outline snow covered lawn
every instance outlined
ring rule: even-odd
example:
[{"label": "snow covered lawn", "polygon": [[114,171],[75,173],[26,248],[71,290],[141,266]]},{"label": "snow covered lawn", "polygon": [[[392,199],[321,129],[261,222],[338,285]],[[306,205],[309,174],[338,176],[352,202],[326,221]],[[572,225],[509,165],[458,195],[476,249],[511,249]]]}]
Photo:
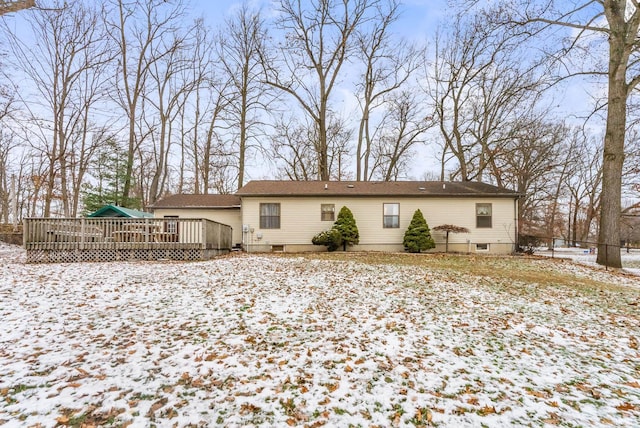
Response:
[{"label": "snow covered lawn", "polygon": [[[546,248],[539,249],[535,254],[542,256],[571,259],[576,262],[598,268],[604,268],[596,264],[597,255],[586,249],[576,248],[567,248],[561,247],[555,249],[552,251]],[[626,272],[640,276],[640,249],[631,249],[628,251],[623,249],[620,251],[623,268]]]},{"label": "snow covered lawn", "polygon": [[0,245],[0,426],[249,426],[507,426],[640,426],[640,278],[549,259],[382,255],[256,256],[239,254],[204,262],[152,262],[25,265],[21,249]]}]

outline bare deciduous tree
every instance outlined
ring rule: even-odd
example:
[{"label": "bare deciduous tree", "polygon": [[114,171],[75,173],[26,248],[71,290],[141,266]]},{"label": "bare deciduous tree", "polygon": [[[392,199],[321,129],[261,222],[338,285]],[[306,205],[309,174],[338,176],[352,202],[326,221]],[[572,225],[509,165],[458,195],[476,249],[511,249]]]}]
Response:
[{"label": "bare deciduous tree", "polygon": [[600,208],[601,196],[600,190],[602,182],[602,158],[598,155],[602,149],[602,145],[583,135],[578,141],[577,151],[580,155],[573,158],[572,173],[566,177],[564,182],[568,195],[568,211],[567,242],[574,244],[589,240],[592,226]]},{"label": "bare deciduous tree", "polygon": [[372,158],[371,175],[367,179],[375,178],[385,181],[397,180],[408,173],[408,166],[414,146],[424,142],[424,132],[433,125],[431,120],[426,119],[415,91],[403,90],[402,92],[392,93],[387,96],[384,104],[386,111],[376,131],[370,154]]},{"label": "bare deciduous tree", "polygon": [[[9,217],[10,195],[10,155],[16,144],[14,141],[14,134],[9,129],[8,123],[14,108],[16,94],[14,89],[8,84],[0,84],[0,221],[8,222]],[[0,71],[2,70],[2,63],[0,63]],[[1,72],[0,76],[5,75]]]},{"label": "bare deciduous tree", "polygon": [[[15,143],[13,141],[12,135],[0,128],[0,222],[8,223],[10,212],[11,200],[11,177],[12,173],[10,169],[10,156],[12,151],[15,147]],[[2,121],[0,118],[0,125],[2,125]]]},{"label": "bare deciduous tree", "polygon": [[[558,40],[552,53],[561,65],[560,79],[575,75],[583,76],[587,74],[601,78],[607,86],[607,101],[606,126],[602,157],[602,167],[603,173],[597,263],[621,268],[621,258],[618,249],[620,242],[621,186],[625,152],[625,140],[627,117],[627,104],[640,83],[640,55],[638,34],[640,30],[640,6],[637,1],[617,0],[584,0],[568,2],[553,0],[522,0],[503,4],[501,9],[502,15],[510,17],[509,22],[527,26],[531,32],[538,36],[556,35],[559,28],[566,28],[567,32],[560,32],[563,39]],[[607,65],[602,68],[591,68],[593,62],[587,61],[589,52],[602,53],[602,59]],[[589,49],[583,49],[586,43]],[[596,58],[595,63],[601,62]]]},{"label": "bare deciduous tree", "polygon": [[298,120],[293,118],[279,120],[271,136],[272,160],[276,165],[279,172],[277,175],[279,179],[287,179],[297,181],[307,181],[315,179],[318,173],[315,158],[313,143],[314,134],[313,129],[313,125],[306,123],[302,123]]},{"label": "bare deciduous tree", "polygon": [[268,107],[267,96],[267,88],[263,82],[263,69],[260,59],[260,53],[265,51],[264,44],[267,38],[267,32],[260,12],[250,10],[248,3],[243,3],[234,16],[226,20],[217,41],[218,58],[232,86],[228,92],[227,117],[235,124],[232,129],[237,151],[237,166],[238,170],[237,189],[243,186],[245,179],[246,160],[253,139],[257,136],[261,122],[260,116],[265,114]]},{"label": "bare deciduous tree", "polygon": [[402,40],[394,40],[394,36],[391,26],[399,16],[399,4],[396,0],[392,0],[378,7],[377,15],[370,25],[359,30],[357,36],[357,47],[356,54],[363,66],[363,72],[357,87],[359,105],[361,112],[359,123],[356,147],[356,180],[367,180],[374,174],[370,170],[370,163],[374,162],[371,158],[373,149],[374,117],[376,109],[389,105],[384,101],[393,92],[406,85],[411,78],[415,80],[417,72],[425,56],[425,52]]},{"label": "bare deciduous tree", "polygon": [[[561,184],[567,176],[565,170],[574,159],[567,158],[564,152],[566,148],[565,140],[568,136],[568,130],[562,123],[546,122],[544,117],[534,116],[533,117],[519,118],[520,124],[515,127],[520,131],[503,147],[503,152],[495,160],[496,171],[494,173],[501,185],[517,190],[522,196],[518,199],[519,223],[519,231],[527,235],[541,236],[547,234],[546,225],[547,219],[553,224],[553,218],[549,220],[544,215],[550,205],[557,204],[560,197]],[[554,216],[557,212],[557,207],[553,207]]]},{"label": "bare deciduous tree", "polygon": [[518,49],[522,34],[505,31],[483,15],[475,15],[468,18],[459,18],[448,33],[440,32],[435,41],[435,58],[431,70],[431,79],[427,79],[427,92],[434,105],[434,114],[443,142],[441,180],[445,179],[445,167],[450,155],[457,163],[450,179],[489,181],[492,174],[497,178],[495,161],[498,154],[502,152],[504,147],[517,132],[513,127],[518,125],[517,117],[529,114],[538,98],[542,82],[535,72],[537,64],[530,59],[526,59]]},{"label": "bare deciduous tree", "polygon": [[634,123],[629,129],[630,129],[625,146],[625,162],[623,172],[623,204],[626,208],[636,206],[640,206],[640,131]]},{"label": "bare deciduous tree", "polygon": [[[194,140],[195,145],[195,153],[201,153],[201,160],[197,171],[203,186],[203,193],[209,194],[210,184],[216,174],[218,178],[215,180],[218,184],[213,188],[220,189],[223,187],[220,183],[230,180],[229,176],[234,165],[231,154],[231,148],[225,147],[225,143],[220,134],[225,125],[222,117],[226,107],[228,99],[225,92],[228,87],[228,81],[217,83],[211,82],[208,88],[209,100],[204,111],[204,135],[197,140]],[[223,193],[229,193],[230,190],[228,186],[224,186],[227,190]],[[222,171],[226,179],[222,179]]]},{"label": "bare deciduous tree", "polygon": [[440,231],[445,232],[445,253],[448,253],[448,249],[449,237],[450,233],[468,233],[470,232],[468,228],[460,226],[449,224],[443,224],[433,228],[434,231]]},{"label": "bare deciduous tree", "polygon": [[219,134],[225,128],[224,115],[230,98],[227,94],[231,83],[220,68],[218,59],[214,56],[216,41],[202,20],[197,20],[195,29],[194,42],[192,46],[192,67],[190,71],[193,87],[184,109],[180,113],[181,136],[180,189],[184,188],[187,167],[194,178],[191,192],[207,194],[212,190],[229,192],[229,175],[234,166]]},{"label": "bare deciduous tree", "polygon": [[[150,65],[150,77],[153,81],[156,91],[146,97],[153,113],[151,119],[154,123],[148,127],[154,130],[150,135],[152,143],[148,149],[152,159],[150,184],[147,192],[146,203],[151,205],[164,193],[167,183],[171,161],[170,157],[174,136],[174,124],[186,105],[186,101],[199,83],[200,75],[193,72],[194,61],[191,55],[198,41],[195,27],[193,27],[194,33],[173,31],[167,38],[160,38],[151,42],[153,50],[164,52],[162,56]],[[163,45],[159,48],[153,46],[157,44]]]},{"label": "bare deciduous tree", "polygon": [[[81,184],[84,178],[89,158],[94,150],[96,141],[89,136],[95,130],[92,121],[94,106],[100,98],[104,78],[103,71],[109,57],[99,22],[99,10],[80,4],[64,7],[59,7],[31,12],[30,29],[34,37],[40,41],[36,44],[27,43],[13,35],[9,38],[12,51],[19,67],[33,84],[41,97],[41,109],[31,108],[31,100],[24,100],[25,108],[30,110],[35,120],[30,123],[38,125],[47,159],[44,204],[44,216],[50,216],[52,200],[61,201],[62,215],[75,217],[78,207]],[[37,120],[44,110],[48,114]]]},{"label": "bare deciduous tree", "polygon": [[[279,168],[280,174],[279,178],[284,178],[297,181],[307,181],[317,179],[318,175],[315,148],[320,137],[316,123],[309,120],[303,122],[295,118],[290,118],[286,120],[280,120],[275,127],[275,132],[272,136],[272,142],[273,160]],[[331,113],[326,133],[328,148],[327,159],[331,172],[330,179],[335,180],[349,179],[350,175],[348,171],[349,145],[352,135],[345,122],[335,115]]]},{"label": "bare deciduous tree", "polygon": [[318,130],[318,138],[315,142],[313,153],[317,164],[317,178],[329,181],[331,174],[329,167],[329,144],[327,136],[331,106],[331,98],[342,75],[343,67],[349,55],[354,50],[354,38],[360,26],[364,24],[368,13],[380,4],[380,0],[313,0],[303,4],[297,0],[279,0],[279,9],[278,28],[284,32],[284,40],[276,49],[277,55],[272,59],[263,53],[263,64],[268,84],[288,95],[296,101]]},{"label": "bare deciduous tree", "polygon": [[160,43],[161,39],[171,39],[172,33],[182,25],[180,21],[184,8],[181,0],[169,3],[162,0],[110,0],[108,4],[112,7],[105,16],[105,25],[117,52],[117,70],[114,77],[115,93],[111,91],[115,100],[122,110],[126,119],[127,167],[123,192],[123,200],[126,205],[131,198],[135,156],[145,137],[150,134],[150,130],[145,128],[142,119],[141,106],[144,97],[150,96],[154,89],[151,79],[151,66],[173,49],[173,45]]}]

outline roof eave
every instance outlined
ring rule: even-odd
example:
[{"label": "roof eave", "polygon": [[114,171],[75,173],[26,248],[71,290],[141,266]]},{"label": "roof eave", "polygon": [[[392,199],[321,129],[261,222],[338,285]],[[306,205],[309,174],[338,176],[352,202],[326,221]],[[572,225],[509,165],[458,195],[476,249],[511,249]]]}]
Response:
[{"label": "roof eave", "polygon": [[370,193],[366,194],[360,193],[340,193],[320,192],[318,193],[253,193],[239,194],[238,197],[301,197],[305,196],[312,197],[321,197],[325,196],[338,197],[388,197],[392,196],[401,197],[494,197],[517,198],[521,197],[522,195],[518,193],[499,193],[495,194],[487,193],[462,193],[452,194],[454,193],[438,194],[428,193],[402,194],[382,193],[378,194]]},{"label": "roof eave", "polygon": [[208,205],[199,206],[189,205],[170,205],[172,206],[166,205],[168,206],[153,206],[152,209],[209,209],[213,208],[222,209],[240,209],[241,205],[216,206]]}]

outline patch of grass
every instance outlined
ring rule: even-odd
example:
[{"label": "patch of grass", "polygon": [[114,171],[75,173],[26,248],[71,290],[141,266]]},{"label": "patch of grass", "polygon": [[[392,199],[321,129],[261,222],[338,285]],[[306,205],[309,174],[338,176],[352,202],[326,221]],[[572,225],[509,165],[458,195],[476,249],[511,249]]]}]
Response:
[{"label": "patch of grass", "polygon": [[421,427],[431,425],[432,417],[432,413],[428,407],[418,407],[413,417],[406,422],[412,424],[417,427]]},{"label": "patch of grass", "polygon": [[131,398],[135,400],[153,400],[159,397],[155,394],[150,394],[136,393],[134,394],[133,394]]},{"label": "patch of grass", "polygon": [[88,416],[85,412],[81,414],[76,416],[71,416],[66,423],[69,426],[75,427],[80,426],[86,421]]},{"label": "patch of grass", "polygon": [[105,426],[119,424],[118,419],[118,415],[122,414],[126,411],[121,408],[112,408],[105,412],[97,411],[98,407],[90,406],[88,410],[82,413],[76,415],[77,411],[70,409],[62,409],[63,416],[59,417],[57,420],[59,425],[71,427],[76,427]]},{"label": "patch of grass", "polygon": [[637,290],[600,281],[591,278],[578,276],[574,272],[562,270],[556,267],[572,262],[564,259],[556,259],[516,256],[463,255],[459,254],[415,254],[372,252],[335,252],[333,253],[308,253],[298,254],[294,256],[308,259],[342,261],[352,261],[375,265],[392,265],[415,266],[427,268],[439,273],[450,274],[460,274],[480,277],[493,280],[491,282],[513,286],[520,284],[535,284],[539,292],[538,287],[561,286],[574,287],[588,293],[595,293],[604,290],[637,294]]},{"label": "patch of grass", "polygon": [[38,386],[32,385],[19,384],[11,388],[10,391],[11,393],[16,394],[21,393],[27,390],[36,388]]},{"label": "patch of grass", "polygon": [[296,406],[297,407],[293,398],[292,398],[285,399],[280,399],[279,402],[283,410],[285,415],[291,416],[291,415],[295,414],[296,410]]},{"label": "patch of grass", "polygon": [[572,400],[564,398],[561,398],[561,402],[566,405],[578,411],[582,411],[581,410],[579,403],[575,400]]}]

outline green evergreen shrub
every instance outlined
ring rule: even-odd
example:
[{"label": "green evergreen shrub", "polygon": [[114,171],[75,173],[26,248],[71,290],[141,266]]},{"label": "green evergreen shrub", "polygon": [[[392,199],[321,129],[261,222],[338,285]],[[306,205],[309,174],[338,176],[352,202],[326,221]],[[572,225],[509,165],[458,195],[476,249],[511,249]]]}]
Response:
[{"label": "green evergreen shrub", "polygon": [[312,243],[315,245],[323,245],[328,247],[328,251],[335,251],[342,243],[342,239],[340,233],[337,229],[333,228],[332,229],[326,230],[319,233],[312,238]]},{"label": "green evergreen shrub", "polygon": [[343,206],[338,214],[337,218],[333,226],[333,228],[338,230],[341,236],[343,248],[346,252],[347,245],[351,246],[359,243],[359,231],[354,217],[350,209],[345,206]]},{"label": "green evergreen shrub", "polygon": [[410,224],[405,233],[403,243],[406,251],[413,253],[418,253],[425,250],[435,248],[435,243],[430,233],[430,230],[426,221],[421,211],[417,209],[414,214]]},{"label": "green evergreen shrub", "polygon": [[319,233],[312,238],[312,243],[315,245],[326,245],[329,251],[334,251],[341,245],[343,246],[343,250],[346,250],[347,245],[354,245],[359,243],[359,232],[355,220],[351,211],[344,205],[338,214],[338,216],[331,229]]}]

